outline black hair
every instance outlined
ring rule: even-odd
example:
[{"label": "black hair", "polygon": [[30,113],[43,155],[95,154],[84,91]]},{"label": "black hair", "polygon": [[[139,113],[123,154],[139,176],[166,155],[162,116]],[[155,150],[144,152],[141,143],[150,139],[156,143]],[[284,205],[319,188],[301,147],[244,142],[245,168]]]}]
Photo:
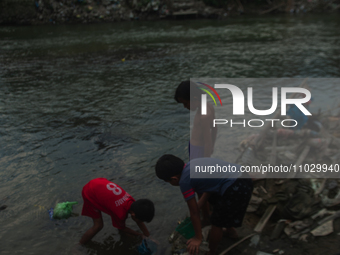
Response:
[{"label": "black hair", "polygon": [[161,157],[158,160],[155,167],[157,177],[165,181],[170,181],[171,177],[181,174],[184,166],[185,164],[183,160],[173,155],[169,154],[166,154]]},{"label": "black hair", "polygon": [[190,93],[195,96],[199,98],[201,94],[202,94],[197,85],[196,85],[192,82],[189,81],[191,80],[185,80],[187,81],[182,81],[178,86],[175,93],[174,99],[179,103],[180,103],[179,100],[180,98],[186,100],[190,100]]},{"label": "black hair", "polygon": [[130,210],[134,212],[136,218],[144,222],[151,222],[154,216],[155,210],[154,205],[152,201],[148,199],[139,199],[131,204]]}]

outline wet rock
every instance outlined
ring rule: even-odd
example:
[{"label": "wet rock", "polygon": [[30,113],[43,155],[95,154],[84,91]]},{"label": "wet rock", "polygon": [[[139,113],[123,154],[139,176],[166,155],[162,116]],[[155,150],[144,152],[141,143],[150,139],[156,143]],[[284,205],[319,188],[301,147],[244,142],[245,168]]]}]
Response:
[{"label": "wet rock", "polygon": [[331,220],[319,226],[310,232],[314,235],[312,236],[325,236],[333,232],[334,231],[333,226],[333,220]]},{"label": "wet rock", "polygon": [[7,205],[4,205],[0,206],[0,211],[5,210],[7,207]]}]

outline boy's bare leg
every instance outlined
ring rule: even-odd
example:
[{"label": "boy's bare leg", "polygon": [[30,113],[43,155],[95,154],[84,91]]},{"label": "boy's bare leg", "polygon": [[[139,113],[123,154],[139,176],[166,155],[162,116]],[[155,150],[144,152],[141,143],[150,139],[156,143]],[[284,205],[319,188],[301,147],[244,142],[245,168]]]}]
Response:
[{"label": "boy's bare leg", "polygon": [[223,231],[226,236],[233,239],[238,239],[239,237],[235,228],[231,227],[232,228],[223,228]]},{"label": "boy's bare leg", "polygon": [[210,205],[208,201],[202,208],[203,221],[203,225],[210,225]]},{"label": "boy's bare leg", "polygon": [[209,248],[210,250],[208,254],[210,255],[214,255],[216,252],[217,247],[220,242],[222,239],[223,235],[223,231],[221,227],[219,227],[212,225],[212,226],[209,239]]},{"label": "boy's bare leg", "polygon": [[81,245],[85,244],[93,238],[103,227],[103,222],[102,218],[96,218],[98,219],[93,219],[93,226],[84,233],[86,234],[84,234],[79,242]]}]

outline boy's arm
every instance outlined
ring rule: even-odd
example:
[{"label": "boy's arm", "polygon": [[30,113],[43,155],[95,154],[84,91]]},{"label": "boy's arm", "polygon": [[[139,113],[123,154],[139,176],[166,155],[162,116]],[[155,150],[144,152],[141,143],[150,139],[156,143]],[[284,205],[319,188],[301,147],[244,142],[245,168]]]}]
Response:
[{"label": "boy's arm", "polygon": [[[212,154],[214,149],[214,148],[217,135],[217,126],[213,127],[213,125],[210,126],[211,130],[212,144]],[[211,108],[212,110],[212,122],[215,118],[215,111],[213,107]]]},{"label": "boy's arm", "polygon": [[148,237],[150,236],[150,234],[147,228],[144,223],[140,220],[134,217],[131,217],[136,223],[145,236]]},{"label": "boy's arm", "polygon": [[191,220],[194,228],[195,233],[195,237],[191,238],[187,243],[187,250],[188,250],[190,254],[197,254],[199,250],[199,247],[202,241],[202,234],[199,209],[195,198],[196,197],[194,197],[187,201],[187,203],[189,208]]},{"label": "boy's arm", "polygon": [[209,118],[205,116],[203,116],[202,119],[202,127],[203,131],[204,149],[204,157],[210,157],[212,153],[213,149],[213,143],[212,134],[210,128]]},{"label": "boy's arm", "polygon": [[148,237],[150,236],[150,234],[147,228],[143,222],[136,222],[138,226],[145,236]]},{"label": "boy's arm", "polygon": [[211,127],[211,131],[212,143],[212,151],[213,153],[213,148],[214,148],[217,135],[217,127],[215,126],[216,127]]},{"label": "boy's arm", "polygon": [[123,232],[137,236],[142,236],[143,234],[133,230],[130,228],[126,227],[123,229],[120,230],[123,231]]}]

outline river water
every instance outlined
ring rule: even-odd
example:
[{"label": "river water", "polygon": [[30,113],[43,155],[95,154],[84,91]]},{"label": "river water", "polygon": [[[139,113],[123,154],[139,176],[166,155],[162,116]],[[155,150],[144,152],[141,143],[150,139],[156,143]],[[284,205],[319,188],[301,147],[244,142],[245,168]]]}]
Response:
[{"label": "river water", "polygon": [[[151,233],[161,244],[159,254],[170,254],[167,238],[176,226],[178,220],[184,217],[187,209],[179,190],[157,179],[154,173],[155,162],[163,153],[171,153],[188,160],[187,148],[189,137],[189,112],[173,100],[174,90],[181,80],[197,77],[261,78],[270,77],[325,77],[334,78],[340,76],[340,15],[317,15],[291,16],[243,17],[221,21],[211,20],[136,22],[84,25],[54,25],[23,27],[0,27],[0,206],[6,204],[8,208],[0,212],[0,254],[72,254],[73,247],[92,223],[91,219],[81,216],[72,217],[66,220],[54,221],[49,220],[47,210],[58,202],[79,201],[73,212],[80,214],[82,206],[81,189],[90,179],[104,177],[116,182],[136,198],[151,198],[156,206],[156,215],[153,221],[147,225]],[[104,228],[82,252],[92,254],[136,254],[134,245],[137,241],[119,235],[117,230],[112,228],[110,218],[104,214]],[[335,99],[339,92],[339,87],[314,88],[323,94],[314,107],[330,107],[329,96]],[[236,135],[231,142],[230,150],[234,150],[240,140]],[[128,220],[127,225],[136,229],[132,221]]]}]

